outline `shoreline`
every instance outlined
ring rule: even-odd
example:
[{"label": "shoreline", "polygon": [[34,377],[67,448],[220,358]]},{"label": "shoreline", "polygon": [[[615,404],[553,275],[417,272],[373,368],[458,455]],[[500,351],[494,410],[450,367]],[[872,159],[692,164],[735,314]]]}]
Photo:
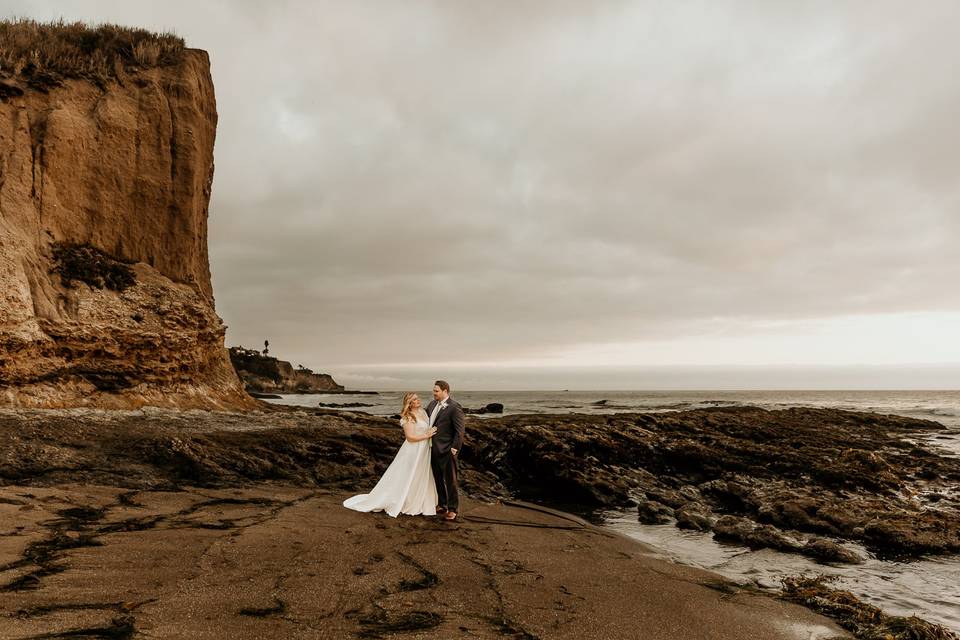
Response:
[{"label": "shoreline", "polygon": [[[95,409],[32,410],[0,409],[0,492],[14,486],[26,493],[114,487],[113,503],[124,490],[131,494],[148,492],[169,497],[192,491],[237,493],[241,502],[220,504],[272,509],[268,491],[278,490],[346,496],[375,481],[397,447],[396,428],[391,420],[365,414],[261,404],[263,410],[250,413],[165,410],[106,411]],[[471,422],[471,456],[464,456],[463,489],[478,505],[518,494],[523,499],[556,504],[556,500],[544,500],[516,478],[517,469],[529,469],[532,463],[517,452],[536,452],[536,472],[552,490],[572,497],[584,514],[598,508],[597,500],[613,503],[644,488],[649,498],[652,485],[630,485],[633,472],[599,463],[592,452],[621,450],[630,442],[609,440],[633,432],[640,438],[641,451],[651,451],[645,439],[658,430],[667,435],[680,428],[685,455],[695,452],[691,438],[698,428],[710,427],[709,437],[715,440],[727,429],[759,428],[765,420],[852,420],[858,429],[878,421],[882,428],[871,438],[924,423],[868,414],[829,411],[779,412],[718,410],[685,412],[671,416],[639,414],[612,416],[565,415],[513,416]],[[141,512],[127,527],[133,532],[157,529],[169,514]],[[7,519],[0,521],[0,541],[11,545],[19,536],[10,525],[8,502],[0,500]],[[228,514],[227,521],[209,521],[190,535],[206,535],[197,531],[230,531],[236,518]],[[695,495],[704,507],[714,504],[706,489],[687,484],[677,495]],[[64,529],[64,535],[80,540],[99,526],[82,524],[78,530]],[[76,621],[76,608],[58,609],[55,616]],[[677,450],[677,442],[670,440],[657,445],[662,451]],[[788,481],[789,468],[764,483]],[[113,502],[86,505],[88,515]],[[724,590],[746,591],[723,578]],[[304,525],[287,522],[284,536]],[[89,553],[83,544],[66,555]],[[610,579],[625,580],[621,566]],[[492,461],[487,456],[492,450],[504,454]],[[565,447],[576,443],[572,458]],[[113,505],[110,512],[131,506]],[[180,527],[172,535],[186,535]],[[532,550],[544,542],[530,542]]]}]

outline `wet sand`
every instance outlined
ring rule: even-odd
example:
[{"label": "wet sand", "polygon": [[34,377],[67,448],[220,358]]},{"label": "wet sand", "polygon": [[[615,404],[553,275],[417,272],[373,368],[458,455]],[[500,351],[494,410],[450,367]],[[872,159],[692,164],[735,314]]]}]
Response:
[{"label": "wet sand", "polygon": [[802,607],[734,587],[714,574],[654,559],[642,545],[559,512],[542,511],[515,503],[465,502],[462,523],[450,524],[431,518],[356,513],[340,506],[350,492],[263,483],[236,488],[182,488],[172,491],[127,489],[91,484],[0,486],[0,638],[78,637],[233,638],[498,638],[795,639],[849,637],[834,623]]}]

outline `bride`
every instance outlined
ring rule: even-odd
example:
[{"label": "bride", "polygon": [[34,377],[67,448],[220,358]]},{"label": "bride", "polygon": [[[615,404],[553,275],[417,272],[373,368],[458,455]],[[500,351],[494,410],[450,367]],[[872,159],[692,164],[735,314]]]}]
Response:
[{"label": "bride", "polygon": [[416,393],[406,393],[403,398],[400,423],[404,431],[405,439],[395,457],[370,493],[353,496],[342,503],[345,507],[363,512],[384,511],[394,518],[400,513],[411,515],[435,515],[438,497],[430,462],[431,451],[430,438],[438,431],[429,425],[429,419]]}]

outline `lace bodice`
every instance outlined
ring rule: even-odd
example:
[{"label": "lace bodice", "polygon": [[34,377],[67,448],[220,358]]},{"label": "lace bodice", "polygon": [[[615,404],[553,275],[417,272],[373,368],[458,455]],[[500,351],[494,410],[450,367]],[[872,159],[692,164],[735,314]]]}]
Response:
[{"label": "lace bodice", "polygon": [[[429,418],[425,410],[421,408],[416,411],[417,420],[415,426],[415,431],[418,433],[426,432],[429,428]],[[400,423],[402,427],[405,421],[401,419]]]}]

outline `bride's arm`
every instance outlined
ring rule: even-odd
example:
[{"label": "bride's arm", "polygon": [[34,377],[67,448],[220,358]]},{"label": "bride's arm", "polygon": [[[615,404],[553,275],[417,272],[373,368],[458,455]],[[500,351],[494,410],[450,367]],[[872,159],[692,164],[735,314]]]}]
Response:
[{"label": "bride's arm", "polygon": [[413,443],[429,439],[435,433],[436,429],[431,429],[423,434],[416,434],[416,422],[412,421],[406,421],[402,420],[401,425],[403,429],[406,440]]}]

